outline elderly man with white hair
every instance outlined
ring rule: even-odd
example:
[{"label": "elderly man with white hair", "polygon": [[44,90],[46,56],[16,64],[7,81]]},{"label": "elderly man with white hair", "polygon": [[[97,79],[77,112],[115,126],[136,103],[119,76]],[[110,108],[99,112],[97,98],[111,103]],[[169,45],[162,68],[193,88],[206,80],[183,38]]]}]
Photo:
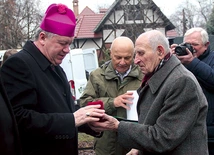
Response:
[{"label": "elderly man with white hair", "polygon": [[138,90],[139,98],[137,105],[138,117],[138,123],[119,121],[111,116],[105,115],[103,118],[104,122],[93,122],[89,124],[97,131],[110,130],[116,131],[118,136],[118,142],[123,146],[127,148],[134,148],[126,155],[152,155],[156,154],[165,155],[208,155],[207,139],[206,120],[207,110],[208,108],[207,101],[197,80],[191,72],[187,70],[175,56],[171,54],[167,38],[159,31],[155,30],[151,30],[140,35],[135,42],[135,63],[139,65],[141,70],[145,75],[141,86]]}]

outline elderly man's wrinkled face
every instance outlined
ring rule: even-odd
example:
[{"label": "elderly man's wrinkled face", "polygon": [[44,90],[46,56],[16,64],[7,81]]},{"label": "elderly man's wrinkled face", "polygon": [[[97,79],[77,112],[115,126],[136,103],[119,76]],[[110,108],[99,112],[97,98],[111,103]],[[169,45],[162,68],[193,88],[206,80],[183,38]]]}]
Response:
[{"label": "elderly man's wrinkled face", "polygon": [[206,50],[207,50],[209,43],[209,42],[205,44],[202,42],[201,36],[200,32],[195,32],[189,35],[184,37],[184,42],[191,44],[196,53],[195,53],[197,57],[198,57],[204,53],[205,51]]},{"label": "elderly man's wrinkled face", "polygon": [[160,55],[158,55],[158,51],[154,51],[150,46],[146,37],[141,37],[137,39],[135,45],[135,58],[134,60],[135,64],[139,65],[140,68],[143,74],[148,75],[153,72],[156,67],[157,67],[160,62]]},{"label": "elderly man's wrinkled face", "polygon": [[134,52],[132,48],[127,48],[124,44],[124,46],[117,47],[112,49],[111,52],[111,58],[113,66],[114,69],[118,71],[118,72],[122,74],[126,72],[130,67],[131,63],[132,65]]},{"label": "elderly man's wrinkled face", "polygon": [[43,48],[43,53],[50,62],[55,65],[58,65],[62,63],[62,61],[66,55],[67,54],[69,53],[70,49],[69,47],[73,40],[73,38],[64,36],[54,35],[55,36],[47,37],[45,38]]}]

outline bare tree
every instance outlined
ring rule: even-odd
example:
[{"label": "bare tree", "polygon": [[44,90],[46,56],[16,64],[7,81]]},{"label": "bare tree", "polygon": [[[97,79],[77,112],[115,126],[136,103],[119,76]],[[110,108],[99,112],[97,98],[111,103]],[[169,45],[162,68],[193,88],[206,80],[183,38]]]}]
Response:
[{"label": "bare tree", "polygon": [[[193,27],[201,27],[206,28],[206,24],[211,13],[212,7],[212,5],[210,5],[211,1],[209,0],[198,0],[195,2],[194,0],[194,4],[192,1],[186,0],[185,2],[181,3],[177,9],[175,11],[170,17],[170,21],[176,26],[176,29],[179,35],[183,35],[184,32],[185,34],[186,29],[189,29]],[[184,27],[185,26],[187,27]]]},{"label": "bare tree", "polygon": [[41,18],[39,10],[39,0],[21,0],[17,1],[13,0],[1,0],[0,3],[1,10],[0,11],[0,48],[2,49],[17,48],[21,48],[23,42],[29,39],[31,39],[39,25],[38,25]]},{"label": "bare tree", "polygon": [[[13,38],[12,40],[13,33],[10,31],[14,29],[14,25],[15,19],[14,20],[15,8],[14,1],[1,1],[0,4],[1,9],[0,10],[0,40],[1,38],[0,43],[1,48],[10,47],[11,44],[13,44]],[[10,45],[6,46],[4,45],[8,43]]]},{"label": "bare tree", "polygon": [[207,31],[210,35],[214,35],[214,9],[213,7],[212,12],[208,19],[207,26],[206,24]]},{"label": "bare tree", "polygon": [[40,13],[40,9],[39,4],[40,4],[40,0],[21,0],[19,4],[18,5],[19,10],[17,15],[18,15],[19,22],[24,32],[24,39],[27,40],[32,39],[38,27],[42,17]]}]

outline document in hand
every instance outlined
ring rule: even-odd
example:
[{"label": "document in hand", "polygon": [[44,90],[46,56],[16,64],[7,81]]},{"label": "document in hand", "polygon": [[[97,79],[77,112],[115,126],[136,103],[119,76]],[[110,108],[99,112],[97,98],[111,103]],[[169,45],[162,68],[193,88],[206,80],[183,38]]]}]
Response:
[{"label": "document in hand", "polygon": [[137,106],[137,104],[139,96],[136,90],[131,90],[126,92],[133,92],[134,99],[131,99],[133,103],[133,104],[130,105],[130,109],[128,110],[127,111],[127,120],[129,120],[138,121]]}]

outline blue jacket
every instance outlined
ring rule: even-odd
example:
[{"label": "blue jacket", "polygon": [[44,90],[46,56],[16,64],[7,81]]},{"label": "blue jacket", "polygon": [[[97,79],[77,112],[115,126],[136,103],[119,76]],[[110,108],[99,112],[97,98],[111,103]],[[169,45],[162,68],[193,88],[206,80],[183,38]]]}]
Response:
[{"label": "blue jacket", "polygon": [[203,90],[208,102],[208,108],[207,121],[208,139],[209,142],[214,142],[214,51],[211,52],[208,47],[208,50],[204,52],[204,54],[199,57],[194,59],[190,64],[186,65],[186,68],[194,74]]}]

